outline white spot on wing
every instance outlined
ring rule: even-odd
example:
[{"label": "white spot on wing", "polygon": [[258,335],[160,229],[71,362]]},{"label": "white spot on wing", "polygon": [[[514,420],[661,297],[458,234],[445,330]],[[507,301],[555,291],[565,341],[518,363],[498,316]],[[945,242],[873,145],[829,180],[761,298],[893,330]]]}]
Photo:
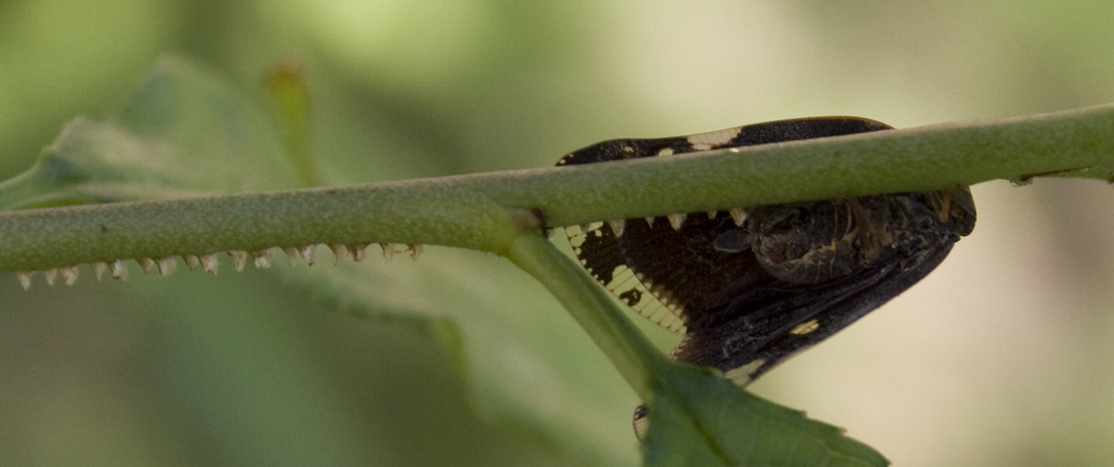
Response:
[{"label": "white spot on wing", "polygon": [[767,362],[765,359],[757,359],[746,364],[730,370],[725,373],[725,377],[740,387],[744,387],[754,380],[751,375]]},{"label": "white spot on wing", "polygon": [[710,132],[691,135],[686,137],[687,141],[698,151],[707,150],[721,146],[730,142],[742,131],[742,126],[733,128]]},{"label": "white spot on wing", "polygon": [[643,440],[646,436],[647,431],[649,427],[649,421],[648,414],[642,413],[637,413],[633,421],[633,425],[636,436],[639,440]]},{"label": "white spot on wing", "polygon": [[790,330],[789,333],[795,335],[803,335],[808,334],[817,330],[820,326],[816,319],[813,319],[806,322],[799,324]]}]

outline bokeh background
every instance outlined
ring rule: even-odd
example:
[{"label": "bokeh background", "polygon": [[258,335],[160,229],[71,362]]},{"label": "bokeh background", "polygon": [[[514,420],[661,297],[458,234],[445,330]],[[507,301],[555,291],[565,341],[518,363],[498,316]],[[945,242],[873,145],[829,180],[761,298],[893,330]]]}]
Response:
[{"label": "bokeh background", "polygon": [[[228,76],[249,95],[266,102],[261,76],[277,61],[302,63],[313,94],[313,144],[331,180],[356,182],[547,166],[569,150],[612,137],[666,137],[782,118],[837,114],[871,117],[898,127],[1054,111],[1114,101],[1114,5],[1101,1],[1017,2],[741,1],[737,0],[520,2],[508,0],[339,1],[0,0],[0,176],[9,177],[27,168],[67,121],[78,115],[97,117],[112,109],[161,53],[183,54]],[[138,276],[129,281],[22,290],[10,272],[0,276],[0,465],[574,465],[590,462],[529,432],[472,412],[459,366],[422,325],[403,320],[360,320],[321,305],[268,273],[177,274],[167,279]],[[1114,231],[1109,213],[1114,191],[1101,181],[1041,180],[1022,188],[998,180],[974,186],[980,223],[939,269],[917,286],[838,336],[789,362],[752,387],[759,394],[844,428],[901,466],[958,465],[1000,466],[1105,465],[1114,455]],[[615,443],[618,458],[638,462],[632,439]]]}]

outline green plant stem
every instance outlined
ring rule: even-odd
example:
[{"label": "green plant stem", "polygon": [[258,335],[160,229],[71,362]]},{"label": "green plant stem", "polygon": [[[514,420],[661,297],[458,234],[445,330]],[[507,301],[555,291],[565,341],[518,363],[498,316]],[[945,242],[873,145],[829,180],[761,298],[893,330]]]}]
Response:
[{"label": "green plant stem", "polygon": [[533,276],[555,296],[603,351],[642,400],[649,401],[654,390],[661,388],[665,365],[670,364],[657,348],[637,329],[604,291],[576,264],[568,257],[555,248],[553,244],[538,234],[524,233],[517,236],[508,253],[509,259],[522,269]]},{"label": "green plant stem", "polygon": [[1078,176],[1110,179],[1114,168],[1114,104],[1052,114],[916,128],[750,147],[739,150],[568,167],[467,175],[376,184],[150,202],[125,203],[0,213],[0,270],[38,270],[89,262],[325,243],[428,243],[498,252],[507,244],[507,212],[535,210],[543,214],[548,227],[681,212],[698,212],[744,206],[877,193],[928,190],[995,179],[1019,179],[1023,176],[1090,167]]},{"label": "green plant stem", "polygon": [[230,250],[256,251],[276,246],[405,242],[410,243],[438,243],[493,252],[508,227],[507,211],[479,193],[427,181],[356,187],[312,189],[166,201],[120,203],[10,212],[0,215],[0,238],[4,239],[0,254],[0,265],[7,270],[34,270],[90,262],[134,258],[156,258],[186,254],[205,254]]}]

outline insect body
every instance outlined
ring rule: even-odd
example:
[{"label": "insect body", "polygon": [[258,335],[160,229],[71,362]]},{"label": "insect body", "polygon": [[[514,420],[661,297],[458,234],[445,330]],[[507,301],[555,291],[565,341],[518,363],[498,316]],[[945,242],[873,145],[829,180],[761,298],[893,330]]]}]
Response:
[{"label": "insect body", "polygon": [[[670,357],[688,363],[716,367],[739,386],[744,386],[789,357],[839,331],[919,281],[942,261],[958,238],[972,232],[976,213],[969,189],[958,186],[949,190],[878,195],[750,207],[726,211],[604,222],[585,227],[571,226],[565,230],[581,263],[597,281],[631,307],[663,327],[685,335]],[[564,156],[557,166],[611,161],[885,130],[891,127],[873,120],[850,117],[821,117],[769,122],[685,137],[654,139],[622,139],[599,143]],[[643,406],[636,413],[636,428],[646,412]]]}]

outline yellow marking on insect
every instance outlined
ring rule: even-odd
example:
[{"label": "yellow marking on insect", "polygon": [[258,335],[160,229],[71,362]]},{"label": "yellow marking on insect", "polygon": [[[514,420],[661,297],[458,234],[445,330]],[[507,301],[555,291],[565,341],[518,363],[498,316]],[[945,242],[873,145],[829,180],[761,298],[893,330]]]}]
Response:
[{"label": "yellow marking on insect", "polygon": [[657,156],[670,156],[674,154],[674,150],[671,148],[664,148],[659,151],[656,155]]},{"label": "yellow marking on insect", "polygon": [[[581,265],[587,269],[590,275],[615,297],[645,318],[663,328],[672,332],[683,334],[687,329],[684,325],[684,308],[663,285],[654,284],[641,274],[637,274],[625,264],[619,264],[609,271],[600,271],[590,268],[585,259],[579,257],[583,246],[590,236],[606,236],[606,228],[615,229],[614,223],[595,222],[589,225],[573,225],[565,227],[566,235]],[[610,278],[606,283],[601,277]]]},{"label": "yellow marking on insect", "polygon": [[948,220],[950,213],[951,196],[951,192],[945,192],[943,193],[937,193],[936,196],[939,197],[940,207],[938,213],[938,218],[940,222],[945,222]]},{"label": "yellow marking on insect", "polygon": [[765,359],[756,359],[746,364],[727,371],[724,376],[738,386],[743,387],[753,381],[751,375],[767,362]]},{"label": "yellow marking on insect", "polygon": [[799,324],[790,330],[789,333],[793,335],[803,335],[811,333],[817,330],[820,326],[818,320],[813,319],[806,322]]},{"label": "yellow marking on insect", "polygon": [[641,440],[645,438],[649,425],[649,419],[647,413],[636,413],[633,422],[633,427],[637,438]]},{"label": "yellow marking on insect", "polygon": [[686,136],[686,140],[698,151],[702,151],[707,150],[729,143],[741,133],[743,127],[737,127],[728,129]]},{"label": "yellow marking on insect", "polygon": [[603,286],[631,308],[650,321],[670,331],[678,333],[684,333],[686,329],[683,322],[683,307],[678,303],[672,300],[671,294],[664,293],[664,287],[650,283],[635,273],[626,265],[616,266],[611,275],[612,280]]}]

